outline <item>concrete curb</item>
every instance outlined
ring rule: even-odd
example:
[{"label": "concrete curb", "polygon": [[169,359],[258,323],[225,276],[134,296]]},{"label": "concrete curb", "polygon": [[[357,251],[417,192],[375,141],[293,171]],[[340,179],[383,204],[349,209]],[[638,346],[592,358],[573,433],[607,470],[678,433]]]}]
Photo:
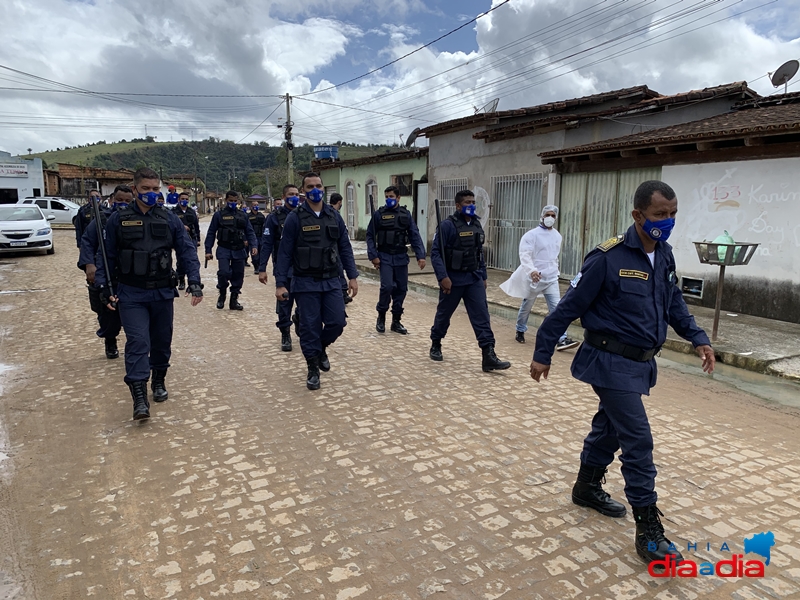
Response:
[{"label": "concrete curb", "polygon": [[[784,359],[785,357],[772,360],[767,360],[746,356],[727,350],[723,343],[714,346],[716,358],[720,363],[755,372],[775,376],[794,381],[800,381],[800,376],[775,371],[770,369],[770,365]],[[681,338],[674,338],[668,337],[663,347],[669,350],[686,354],[695,355],[695,350],[691,343]],[[506,312],[510,310],[516,311],[519,307],[508,304],[503,304],[488,299],[488,304],[495,314]],[[377,269],[370,265],[357,263],[357,268],[360,272],[372,278],[378,278],[379,274]],[[435,290],[439,288],[424,281],[414,281],[414,274],[409,275],[409,290],[417,287]],[[577,339],[582,339],[583,330],[578,320],[571,325],[571,334],[574,330]],[[539,314],[533,311],[534,325],[538,327],[546,313]],[[540,317],[537,321],[536,316]]]}]

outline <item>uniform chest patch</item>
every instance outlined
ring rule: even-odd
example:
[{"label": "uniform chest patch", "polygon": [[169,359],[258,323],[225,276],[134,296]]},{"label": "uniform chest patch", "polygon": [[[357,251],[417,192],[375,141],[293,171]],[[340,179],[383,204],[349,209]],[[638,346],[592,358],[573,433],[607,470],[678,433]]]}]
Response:
[{"label": "uniform chest patch", "polygon": [[130,226],[140,226],[144,224],[141,220],[137,220],[135,221],[122,221],[121,224],[123,227]]},{"label": "uniform chest patch", "polygon": [[649,278],[649,273],[644,272],[637,270],[620,269],[619,274],[620,277],[631,278],[636,278],[641,279],[647,281]]},{"label": "uniform chest patch", "polygon": [[474,232],[470,231],[466,232],[460,232],[460,237],[464,237],[473,236]]},{"label": "uniform chest patch", "polygon": [[383,214],[382,219],[386,220],[387,219],[394,219],[395,217],[395,215],[384,215]]},{"label": "uniform chest patch", "polygon": [[223,216],[222,219],[225,220],[233,220],[236,218],[233,216]]},{"label": "uniform chest patch", "polygon": [[301,229],[305,232],[306,231],[316,231],[321,229],[321,225],[313,225],[309,226],[305,226]]}]

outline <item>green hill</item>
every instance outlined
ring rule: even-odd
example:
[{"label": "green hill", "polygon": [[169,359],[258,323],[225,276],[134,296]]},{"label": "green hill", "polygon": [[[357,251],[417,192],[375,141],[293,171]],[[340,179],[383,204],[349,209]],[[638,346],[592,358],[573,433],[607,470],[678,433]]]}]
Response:
[{"label": "green hill", "polygon": [[[267,190],[266,179],[267,171],[273,194],[279,191],[286,181],[287,158],[285,149],[261,143],[251,144],[239,144],[214,138],[191,142],[156,142],[149,138],[107,144],[103,142],[83,146],[60,149],[31,155],[40,158],[49,166],[54,166],[57,162],[112,169],[126,168],[134,170],[145,165],[159,171],[164,178],[169,179],[178,174],[188,176],[176,179],[183,182],[193,178],[195,173],[199,179],[205,181],[209,190],[223,191],[232,187],[246,194],[255,193],[265,194]],[[340,146],[339,155],[342,160],[382,154],[396,147],[373,145],[345,145],[341,142],[336,142]],[[313,145],[304,145],[295,147],[293,160],[296,170],[301,173],[309,170],[313,155]]]}]

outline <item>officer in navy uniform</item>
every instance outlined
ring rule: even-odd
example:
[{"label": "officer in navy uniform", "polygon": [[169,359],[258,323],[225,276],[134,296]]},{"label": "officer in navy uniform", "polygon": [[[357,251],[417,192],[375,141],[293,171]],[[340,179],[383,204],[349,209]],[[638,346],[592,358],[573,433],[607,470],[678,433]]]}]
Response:
[{"label": "officer in navy uniform", "polygon": [[[259,256],[259,281],[266,286],[268,279],[266,268],[268,260],[272,257],[273,271],[273,276],[277,277],[277,260],[286,220],[289,214],[298,206],[300,201],[298,188],[293,184],[288,184],[283,187],[282,197],[276,204],[275,208],[266,219]],[[290,331],[292,323],[292,308],[294,301],[291,285],[292,274],[292,266],[290,263],[284,287],[288,290],[285,298],[278,298],[276,302],[276,313],[279,317],[275,325],[281,333],[281,350],[285,352],[292,351],[292,341]],[[295,332],[299,331],[297,324]]]},{"label": "officer in navy uniform", "polygon": [[[133,420],[146,419],[150,417],[146,383],[152,370],[151,387],[155,403],[169,399],[165,381],[170,359],[173,324],[174,298],[178,296],[175,273],[172,268],[172,250],[186,267],[189,284],[185,295],[191,295],[192,307],[202,301],[203,294],[196,248],[179,220],[172,212],[157,206],[159,175],[150,168],[140,168],[134,175],[134,193],[137,200],[126,208],[109,216],[105,231],[108,266],[99,261],[95,279],[100,288],[100,295],[107,307],[113,310],[116,303],[126,336],[125,357],[126,374],[125,381],[129,386],[133,400]],[[111,296],[107,283],[112,275],[116,281],[115,296]]]},{"label": "officer in navy uniform", "polygon": [[[197,215],[193,209],[189,208],[189,195],[186,191],[180,194],[176,194],[177,198],[177,202],[172,210],[181,222],[195,245],[199,244],[199,224]],[[185,269],[182,263],[178,260],[177,267],[177,274],[179,281],[178,290],[185,290]]]},{"label": "officer in navy uniform", "polygon": [[[118,311],[109,310],[101,300],[99,287],[95,284],[96,266],[102,259],[99,248],[98,231],[96,219],[92,219],[81,238],[81,249],[77,268],[84,270],[86,277],[91,310],[96,313],[99,327],[95,335],[104,339],[106,359],[116,359],[119,355],[117,339],[122,327]],[[112,203],[111,207],[101,210],[101,216],[100,231],[104,231],[108,217],[115,211],[125,209],[133,200],[133,191],[127,186],[117,186],[110,199]]]},{"label": "officer in navy uniform", "polygon": [[656,383],[657,369],[654,358],[666,340],[668,326],[692,343],[703,360],[703,370],[710,373],[715,367],[715,357],[708,338],[689,313],[677,282],[675,262],[671,247],[666,241],[674,225],[678,199],[671,187],[660,181],[647,181],[636,189],[632,214],[634,223],[626,232],[601,244],[586,256],[584,264],[562,300],[537,331],[535,351],[530,371],[536,381],[547,377],[556,343],[571,322],[579,317],[585,330],[584,342],[572,361],[572,374],[576,379],[591,384],[600,401],[580,457],[580,470],[571,494],[573,502],[612,517],[622,517],[627,513],[624,505],[611,499],[601,485],[608,466],[613,462],[616,451],[620,449],[626,497],[632,507],[636,526],[635,550],[646,561],[663,560],[668,552],[682,561],[681,553],[669,550],[670,542],[665,536],[655,490],[656,469],[653,462],[653,439],[642,399]]},{"label": "officer in navy uniform", "polygon": [[92,189],[89,193],[89,201],[81,207],[71,221],[75,227],[76,241],[77,248],[81,249],[81,240],[86,229],[94,217],[94,211],[92,206],[92,202],[100,202],[102,198],[100,192]]},{"label": "officer in navy uniform", "polygon": [[456,212],[441,223],[434,238],[431,249],[431,260],[440,288],[439,302],[430,335],[432,344],[429,354],[433,361],[443,361],[441,341],[446,335],[452,316],[462,299],[482,353],[482,370],[486,372],[510,368],[510,363],[499,359],[494,351],[495,340],[491,327],[486,294],[487,274],[482,247],[484,242],[484,232],[475,211],[475,196],[470,190],[461,190],[455,196]]},{"label": "officer in navy uniform", "polygon": [[354,298],[358,290],[356,266],[346,227],[340,214],[324,202],[324,189],[320,176],[315,173],[305,175],[300,186],[307,200],[286,218],[278,256],[276,279],[276,296],[280,301],[288,292],[289,271],[292,266],[291,288],[300,314],[300,345],[308,366],[307,387],[312,391],[320,388],[320,370],[328,372],[331,367],[326,349],[342,334],[345,324],[345,306],[341,294],[338,271],[339,257],[349,278],[349,293]]},{"label": "officer in navy uniform", "polygon": [[[339,266],[339,275],[341,286],[344,303],[346,305],[352,302],[352,298],[348,293],[348,289],[349,285],[347,277],[345,276],[343,266],[340,259]],[[329,205],[341,214],[341,212],[343,205],[343,198],[341,194],[337,193],[331,193],[329,200]]]},{"label": "officer in navy uniform", "polygon": [[257,241],[247,216],[238,206],[238,193],[231,190],[225,194],[226,207],[214,213],[205,240],[205,253],[208,260],[213,259],[212,250],[216,237],[218,242],[217,257],[219,268],[217,273],[219,296],[216,306],[219,310],[224,308],[229,282],[231,291],[229,310],[244,310],[238,299],[244,279],[245,260],[248,246],[253,257],[258,254]]},{"label": "officer in navy uniform", "polygon": [[[259,209],[259,204],[257,200],[252,202],[248,218],[253,229],[256,240],[260,244],[264,232],[266,217]],[[259,264],[254,258],[253,263],[255,276],[259,274]]]},{"label": "officer in navy uniform", "polygon": [[390,330],[404,335],[408,332],[401,322],[404,301],[408,290],[408,266],[410,261],[406,245],[410,243],[420,269],[425,268],[425,248],[417,227],[409,211],[404,207],[399,205],[400,191],[396,186],[389,186],[384,191],[386,204],[373,214],[367,229],[366,238],[369,260],[379,269],[381,282],[378,302],[376,308],[378,315],[375,329],[380,333],[384,333],[386,315],[391,301],[392,321]]}]

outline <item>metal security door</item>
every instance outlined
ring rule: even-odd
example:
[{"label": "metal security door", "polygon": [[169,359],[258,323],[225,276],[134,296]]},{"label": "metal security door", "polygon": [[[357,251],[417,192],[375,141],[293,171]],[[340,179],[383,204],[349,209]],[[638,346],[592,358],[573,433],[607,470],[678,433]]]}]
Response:
[{"label": "metal security door", "polygon": [[442,221],[444,220],[455,212],[455,196],[457,192],[468,188],[468,178],[456,178],[454,179],[446,179],[438,181],[438,195],[440,212],[439,216]]},{"label": "metal security door", "polygon": [[514,271],[519,264],[519,242],[524,234],[538,225],[540,216],[544,178],[544,173],[533,173],[492,177],[493,203],[490,217],[484,225],[487,238],[485,249],[487,267],[510,271]]},{"label": "metal security door", "polygon": [[617,234],[617,208],[618,172],[612,172],[588,173],[586,200],[586,213],[583,240],[583,252],[584,256],[597,245]]},{"label": "metal security door", "polygon": [[583,253],[583,232],[585,223],[587,174],[583,173],[567,174],[562,175],[559,205],[559,213],[555,227],[563,235],[559,267],[562,275],[571,277],[577,273],[582,265]]}]

